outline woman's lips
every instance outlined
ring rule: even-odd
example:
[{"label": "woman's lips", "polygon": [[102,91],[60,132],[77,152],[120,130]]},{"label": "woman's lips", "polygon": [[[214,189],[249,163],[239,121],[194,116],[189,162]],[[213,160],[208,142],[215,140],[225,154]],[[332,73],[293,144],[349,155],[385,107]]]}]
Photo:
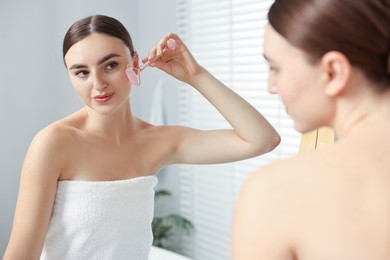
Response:
[{"label": "woman's lips", "polygon": [[93,97],[94,100],[100,103],[105,103],[107,102],[113,97],[114,93],[105,93],[107,94],[98,95]]}]

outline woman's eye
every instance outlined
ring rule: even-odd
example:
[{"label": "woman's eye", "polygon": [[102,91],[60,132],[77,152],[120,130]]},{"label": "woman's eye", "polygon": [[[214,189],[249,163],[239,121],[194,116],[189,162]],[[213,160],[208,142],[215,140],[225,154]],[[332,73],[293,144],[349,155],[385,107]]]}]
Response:
[{"label": "woman's eye", "polygon": [[276,71],[277,69],[273,66],[269,66],[269,70],[272,71]]},{"label": "woman's eye", "polygon": [[110,63],[109,63],[106,67],[107,70],[111,70],[115,69],[118,65],[118,63],[116,62],[112,62]]},{"label": "woman's eye", "polygon": [[80,78],[84,78],[88,76],[90,74],[86,71],[77,71],[75,75]]},{"label": "woman's eye", "polygon": [[279,69],[273,66],[270,66],[269,68],[269,72],[275,75],[278,74]]}]

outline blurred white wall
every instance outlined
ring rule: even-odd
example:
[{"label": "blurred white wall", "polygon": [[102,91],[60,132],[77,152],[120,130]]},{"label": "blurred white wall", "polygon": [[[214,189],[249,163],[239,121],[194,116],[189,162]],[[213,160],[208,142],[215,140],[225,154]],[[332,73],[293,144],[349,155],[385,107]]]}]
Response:
[{"label": "blurred white wall", "polygon": [[[175,0],[117,0],[113,1],[93,0],[70,0],[66,1],[56,0],[47,0],[25,1],[17,0],[15,1],[2,1],[0,10],[0,150],[0,256],[2,256],[8,241],[11,230],[19,183],[20,171],[29,144],[35,133],[45,126],[78,109],[82,106],[72,88],[62,61],[62,39],[67,29],[75,21],[90,14],[103,14],[115,17],[125,25],[132,36],[134,44],[142,59],[148,51],[164,34],[175,30]],[[155,85],[160,78],[165,78],[165,84],[170,88],[163,94],[169,111],[167,115],[168,123],[176,124],[176,102],[177,82],[173,79],[154,69],[149,68],[142,74],[142,85],[133,90],[131,99],[134,113],[145,120],[149,118],[151,102]],[[159,185],[165,188],[172,189],[178,185],[174,167],[165,169]]]}]

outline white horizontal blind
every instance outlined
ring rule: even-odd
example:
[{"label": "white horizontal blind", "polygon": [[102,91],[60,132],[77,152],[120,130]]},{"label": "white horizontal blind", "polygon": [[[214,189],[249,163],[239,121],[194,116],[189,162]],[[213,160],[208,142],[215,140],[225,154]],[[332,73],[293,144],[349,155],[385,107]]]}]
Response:
[{"label": "white horizontal blind", "polygon": [[[268,67],[263,58],[263,39],[264,27],[268,10],[273,1],[266,0],[177,0],[177,16],[178,32],[199,62],[220,80],[235,91],[258,109],[274,126],[282,136],[282,144],[271,153],[251,159],[233,163],[214,165],[193,165],[181,167],[181,213],[193,221],[195,228],[194,236],[183,241],[183,252],[197,260],[225,260],[230,259],[230,236],[232,215],[238,190],[245,178],[256,169],[273,160],[296,154],[301,136],[293,128],[291,120],[286,116],[283,106],[277,96],[270,95],[267,91],[267,83]],[[188,86],[182,86],[179,96],[179,118],[181,124],[200,129],[213,129],[230,127],[220,114],[198,93]]]}]

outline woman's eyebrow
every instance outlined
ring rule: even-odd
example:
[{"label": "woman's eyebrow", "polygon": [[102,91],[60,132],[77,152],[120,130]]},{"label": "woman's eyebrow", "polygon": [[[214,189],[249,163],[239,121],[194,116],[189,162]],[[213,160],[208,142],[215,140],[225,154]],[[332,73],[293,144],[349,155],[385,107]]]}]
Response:
[{"label": "woman's eyebrow", "polygon": [[105,56],[98,61],[98,65],[99,65],[112,58],[117,57],[121,57],[121,55],[114,53],[110,53],[112,54],[109,54]]},{"label": "woman's eyebrow", "polygon": [[[121,55],[114,53],[110,53],[112,54],[109,54],[98,60],[98,65],[99,65],[112,58],[117,57],[121,57]],[[70,66],[69,70],[84,68],[87,68],[87,66],[83,64],[75,64],[71,66]]]}]

